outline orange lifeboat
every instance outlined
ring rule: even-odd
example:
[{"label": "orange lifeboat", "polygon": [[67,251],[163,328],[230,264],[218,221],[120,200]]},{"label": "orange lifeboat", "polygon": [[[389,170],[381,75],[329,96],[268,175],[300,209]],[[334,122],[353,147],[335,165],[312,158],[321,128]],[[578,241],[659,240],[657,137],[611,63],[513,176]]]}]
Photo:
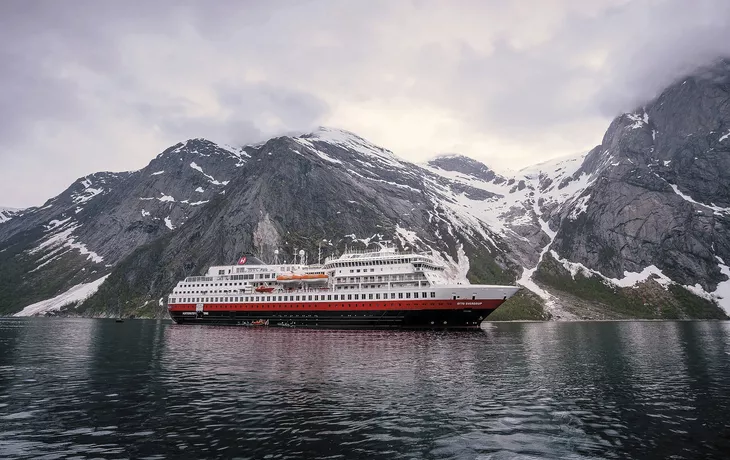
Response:
[{"label": "orange lifeboat", "polygon": [[255,291],[261,293],[269,293],[273,291],[275,287],[262,285],[255,288]]},{"label": "orange lifeboat", "polygon": [[322,282],[326,281],[328,279],[328,275],[321,273],[312,273],[310,274],[306,274],[302,275],[302,280],[309,283]]},{"label": "orange lifeboat", "polygon": [[276,278],[277,281],[283,283],[288,283],[297,282],[301,280],[302,279],[302,275],[294,274],[287,274],[285,275],[278,275]]}]

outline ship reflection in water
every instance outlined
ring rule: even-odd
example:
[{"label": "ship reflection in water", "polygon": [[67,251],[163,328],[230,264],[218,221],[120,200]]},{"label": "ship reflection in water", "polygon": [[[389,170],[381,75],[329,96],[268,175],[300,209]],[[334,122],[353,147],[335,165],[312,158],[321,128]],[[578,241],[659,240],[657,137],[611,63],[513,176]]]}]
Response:
[{"label": "ship reflection in water", "polygon": [[730,410],[730,324],[721,322],[672,322],[487,324],[481,333],[355,331],[189,326],[172,325],[164,321],[127,321],[119,325],[112,320],[0,319],[0,439],[0,457],[207,458],[324,458],[649,458],[721,458],[730,448],[727,414]]}]

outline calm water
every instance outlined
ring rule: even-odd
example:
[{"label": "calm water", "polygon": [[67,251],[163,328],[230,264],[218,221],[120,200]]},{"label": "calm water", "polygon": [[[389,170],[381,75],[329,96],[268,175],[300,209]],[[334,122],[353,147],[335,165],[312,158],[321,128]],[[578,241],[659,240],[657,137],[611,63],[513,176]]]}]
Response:
[{"label": "calm water", "polygon": [[484,458],[710,458],[730,455],[730,322],[529,323],[492,325],[478,333],[367,332],[312,331],[176,326],[164,321],[128,321],[69,319],[0,319],[0,458]]}]

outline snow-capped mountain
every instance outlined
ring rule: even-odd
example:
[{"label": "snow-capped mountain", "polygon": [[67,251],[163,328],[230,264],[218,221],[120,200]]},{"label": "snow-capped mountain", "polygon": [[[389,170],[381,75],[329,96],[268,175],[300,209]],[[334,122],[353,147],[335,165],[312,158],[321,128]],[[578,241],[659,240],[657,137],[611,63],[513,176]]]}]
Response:
[{"label": "snow-capped mountain", "polygon": [[667,88],[656,100],[613,121],[600,145],[589,152],[543,163],[506,177],[467,156],[443,155],[417,166],[348,131],[326,128],[234,149],[199,138],[168,148],[142,170],[128,173],[99,173],[79,179],[68,190],[39,207],[21,211],[0,225],[0,304],[6,313],[34,314],[60,308],[64,304],[80,304],[77,313],[103,315],[116,310],[117,299],[123,299],[126,311],[150,315],[164,313],[161,300],[181,276],[202,272],[211,264],[233,263],[241,253],[253,251],[267,261],[277,249],[287,259],[299,249],[326,256],[344,249],[386,242],[433,253],[449,265],[452,278],[495,283],[519,283],[529,291],[515,298],[517,317],[529,303],[529,317],[573,318],[668,317],[726,317],[718,304],[730,311],[730,232],[730,120],[727,63],[722,62]]},{"label": "snow-capped mountain", "polygon": [[138,247],[156,240],[181,225],[211,199],[221,193],[230,179],[245,162],[246,156],[243,151],[223,147],[201,139],[193,139],[169,148],[152,160],[148,166],[138,171],[119,173],[102,172],[79,178],[67,190],[38,207],[26,209],[0,225],[0,279],[4,283],[0,293],[0,312],[12,312],[22,307],[65,293],[81,284],[91,283],[108,274],[111,269]]},{"label": "snow-capped mountain", "polygon": [[730,273],[727,262],[730,258],[730,63],[722,61],[670,86],[658,98],[633,112],[621,115],[612,122],[600,145],[593,149],[573,177],[584,177],[588,185],[570,203],[549,216],[555,235],[544,264],[538,269],[537,278],[554,285],[559,285],[598,280],[613,287],[637,286],[636,282],[646,280],[632,295],[624,290],[621,296],[628,304],[637,304],[637,296],[648,304],[664,302],[663,310],[671,312],[681,307],[664,298],[668,291],[687,302],[682,286],[700,297],[716,301],[730,313]]}]

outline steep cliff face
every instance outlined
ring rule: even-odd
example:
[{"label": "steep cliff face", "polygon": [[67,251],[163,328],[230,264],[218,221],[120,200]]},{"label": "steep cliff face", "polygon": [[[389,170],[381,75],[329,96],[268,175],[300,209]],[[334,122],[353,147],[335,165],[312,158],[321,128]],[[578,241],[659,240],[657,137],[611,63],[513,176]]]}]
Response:
[{"label": "steep cliff face", "polygon": [[[730,250],[730,66],[723,62],[674,84],[652,102],[634,112],[617,117],[606,132],[602,144],[591,151],[573,178],[584,177],[589,185],[567,206],[560,207],[546,216],[556,233],[550,248],[552,257],[571,272],[617,280],[653,278],[664,285],[670,282],[685,286],[700,297],[715,298],[730,311],[730,292],[728,284]],[[549,271],[547,264],[540,267]]]}]

